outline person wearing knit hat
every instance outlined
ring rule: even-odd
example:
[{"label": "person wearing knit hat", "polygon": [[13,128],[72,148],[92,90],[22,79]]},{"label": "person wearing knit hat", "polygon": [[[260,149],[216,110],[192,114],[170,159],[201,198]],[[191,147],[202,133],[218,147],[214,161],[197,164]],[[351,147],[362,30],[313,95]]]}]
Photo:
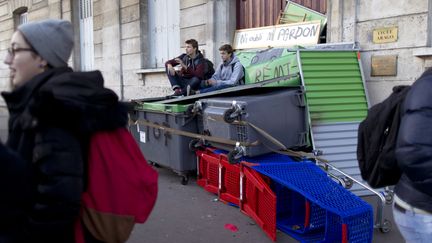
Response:
[{"label": "person wearing knit hat", "polygon": [[34,76],[43,72],[48,69],[52,68],[67,67],[67,62],[71,54],[74,45],[72,25],[69,21],[54,19],[37,21],[24,24],[19,26],[12,36],[11,42],[11,46],[8,50],[8,54],[4,62],[5,64],[9,65],[10,73],[10,81],[12,89],[28,81]]},{"label": "person wearing knit hat", "polygon": [[18,29],[33,48],[35,52],[48,62],[52,67],[58,67],[67,66],[67,63],[72,51],[74,41],[73,40],[73,32],[71,23],[68,21],[56,19],[49,19],[40,21],[32,22],[18,26]]},{"label": "person wearing knit hat", "polygon": [[[103,75],[98,71],[86,72],[73,71],[67,64],[74,44],[73,26],[69,21],[52,19],[23,24],[13,33],[4,63],[9,67],[11,90],[1,93],[7,105],[9,113],[9,132],[5,150],[23,159],[22,173],[15,172],[7,178],[19,178],[22,174],[27,175],[29,192],[20,191],[24,198],[31,198],[22,202],[26,205],[11,204],[11,198],[16,197],[11,191],[22,187],[11,180],[7,190],[0,188],[0,243],[20,242],[67,243],[75,242],[74,226],[80,214],[81,196],[85,188],[87,179],[86,170],[90,138],[95,132],[113,130],[127,125],[128,117],[127,108],[120,102],[115,92],[104,87]],[[86,243],[97,242],[88,229],[82,226]],[[17,168],[4,163],[14,163],[0,154],[0,168]],[[8,219],[16,219],[12,222],[4,221]]]}]

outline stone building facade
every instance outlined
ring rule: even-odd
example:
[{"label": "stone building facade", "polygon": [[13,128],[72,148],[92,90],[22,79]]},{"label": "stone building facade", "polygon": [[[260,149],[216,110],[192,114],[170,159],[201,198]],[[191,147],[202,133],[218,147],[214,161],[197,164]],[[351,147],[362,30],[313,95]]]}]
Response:
[{"label": "stone building facade", "polygon": [[[340,42],[349,41],[358,42],[361,52],[361,59],[369,96],[370,103],[374,104],[382,100],[390,94],[393,86],[411,83],[422,74],[425,69],[432,66],[432,48],[431,43],[432,31],[432,1],[421,0],[403,1],[379,0],[364,1],[354,0],[329,0],[328,11],[329,22],[327,32],[327,41],[332,42]],[[373,32],[382,28],[386,30],[391,29],[397,33],[397,38],[387,43],[374,43]],[[373,75],[373,66],[379,71],[389,67],[381,63],[372,63],[373,57],[382,57],[386,60],[393,61],[396,56],[396,68],[391,67],[393,74],[389,75]]]}]

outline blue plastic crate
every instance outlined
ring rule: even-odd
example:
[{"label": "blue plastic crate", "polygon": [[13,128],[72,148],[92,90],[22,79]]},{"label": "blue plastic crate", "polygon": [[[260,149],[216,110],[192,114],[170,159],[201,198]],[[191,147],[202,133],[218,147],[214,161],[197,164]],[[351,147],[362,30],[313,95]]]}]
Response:
[{"label": "blue plastic crate", "polygon": [[[341,242],[344,234],[349,242],[371,242],[373,231],[373,211],[371,206],[329,178],[325,172],[311,162],[301,162],[297,163],[264,163],[251,167],[287,188],[297,192],[326,211],[326,216],[325,235],[321,242]],[[313,236],[306,234],[301,235],[289,230],[283,231],[304,242],[308,242],[295,237],[306,238]],[[342,232],[344,227],[346,227],[346,231]]]},{"label": "blue plastic crate", "polygon": [[316,204],[307,200],[304,196],[276,182],[272,182],[272,188],[277,197],[277,227],[284,232],[291,231],[302,234],[314,231],[319,231],[324,232],[324,229],[326,221],[326,210],[320,207]]}]

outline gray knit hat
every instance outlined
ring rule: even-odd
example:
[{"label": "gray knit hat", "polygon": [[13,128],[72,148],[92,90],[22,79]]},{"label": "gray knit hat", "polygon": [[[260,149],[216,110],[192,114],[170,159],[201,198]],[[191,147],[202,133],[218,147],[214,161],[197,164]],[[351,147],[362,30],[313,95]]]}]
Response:
[{"label": "gray knit hat", "polygon": [[41,57],[54,67],[58,67],[67,66],[67,62],[71,54],[74,42],[73,39],[73,32],[71,23],[68,21],[56,19],[49,19],[47,20],[37,21],[24,24],[19,26],[18,29],[24,36],[29,43]]}]

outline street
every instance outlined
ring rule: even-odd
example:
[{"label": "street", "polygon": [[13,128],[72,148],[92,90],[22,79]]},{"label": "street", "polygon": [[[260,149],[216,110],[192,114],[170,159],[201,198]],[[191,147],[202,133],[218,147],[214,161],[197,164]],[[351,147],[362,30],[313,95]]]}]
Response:
[{"label": "street", "polygon": [[[164,168],[158,168],[159,176],[159,193],[155,208],[146,223],[142,225],[136,225],[128,243],[164,243],[168,242],[183,243],[223,243],[240,242],[249,243],[253,242],[268,243],[273,242],[251,218],[244,214],[237,208],[217,201],[217,196],[206,191],[197,185],[194,177],[191,177],[188,185],[184,186],[180,184],[180,177],[168,169]],[[390,207],[386,207],[384,214],[386,218],[392,221],[393,227],[389,233],[384,234],[375,229],[373,243],[384,242],[400,243],[404,242],[395,225],[392,218]],[[297,241],[285,233],[277,231],[277,242],[281,242],[288,243]],[[377,197],[368,197],[364,199],[369,202],[375,210]],[[235,232],[225,228],[226,223],[233,225],[239,230]]]}]

